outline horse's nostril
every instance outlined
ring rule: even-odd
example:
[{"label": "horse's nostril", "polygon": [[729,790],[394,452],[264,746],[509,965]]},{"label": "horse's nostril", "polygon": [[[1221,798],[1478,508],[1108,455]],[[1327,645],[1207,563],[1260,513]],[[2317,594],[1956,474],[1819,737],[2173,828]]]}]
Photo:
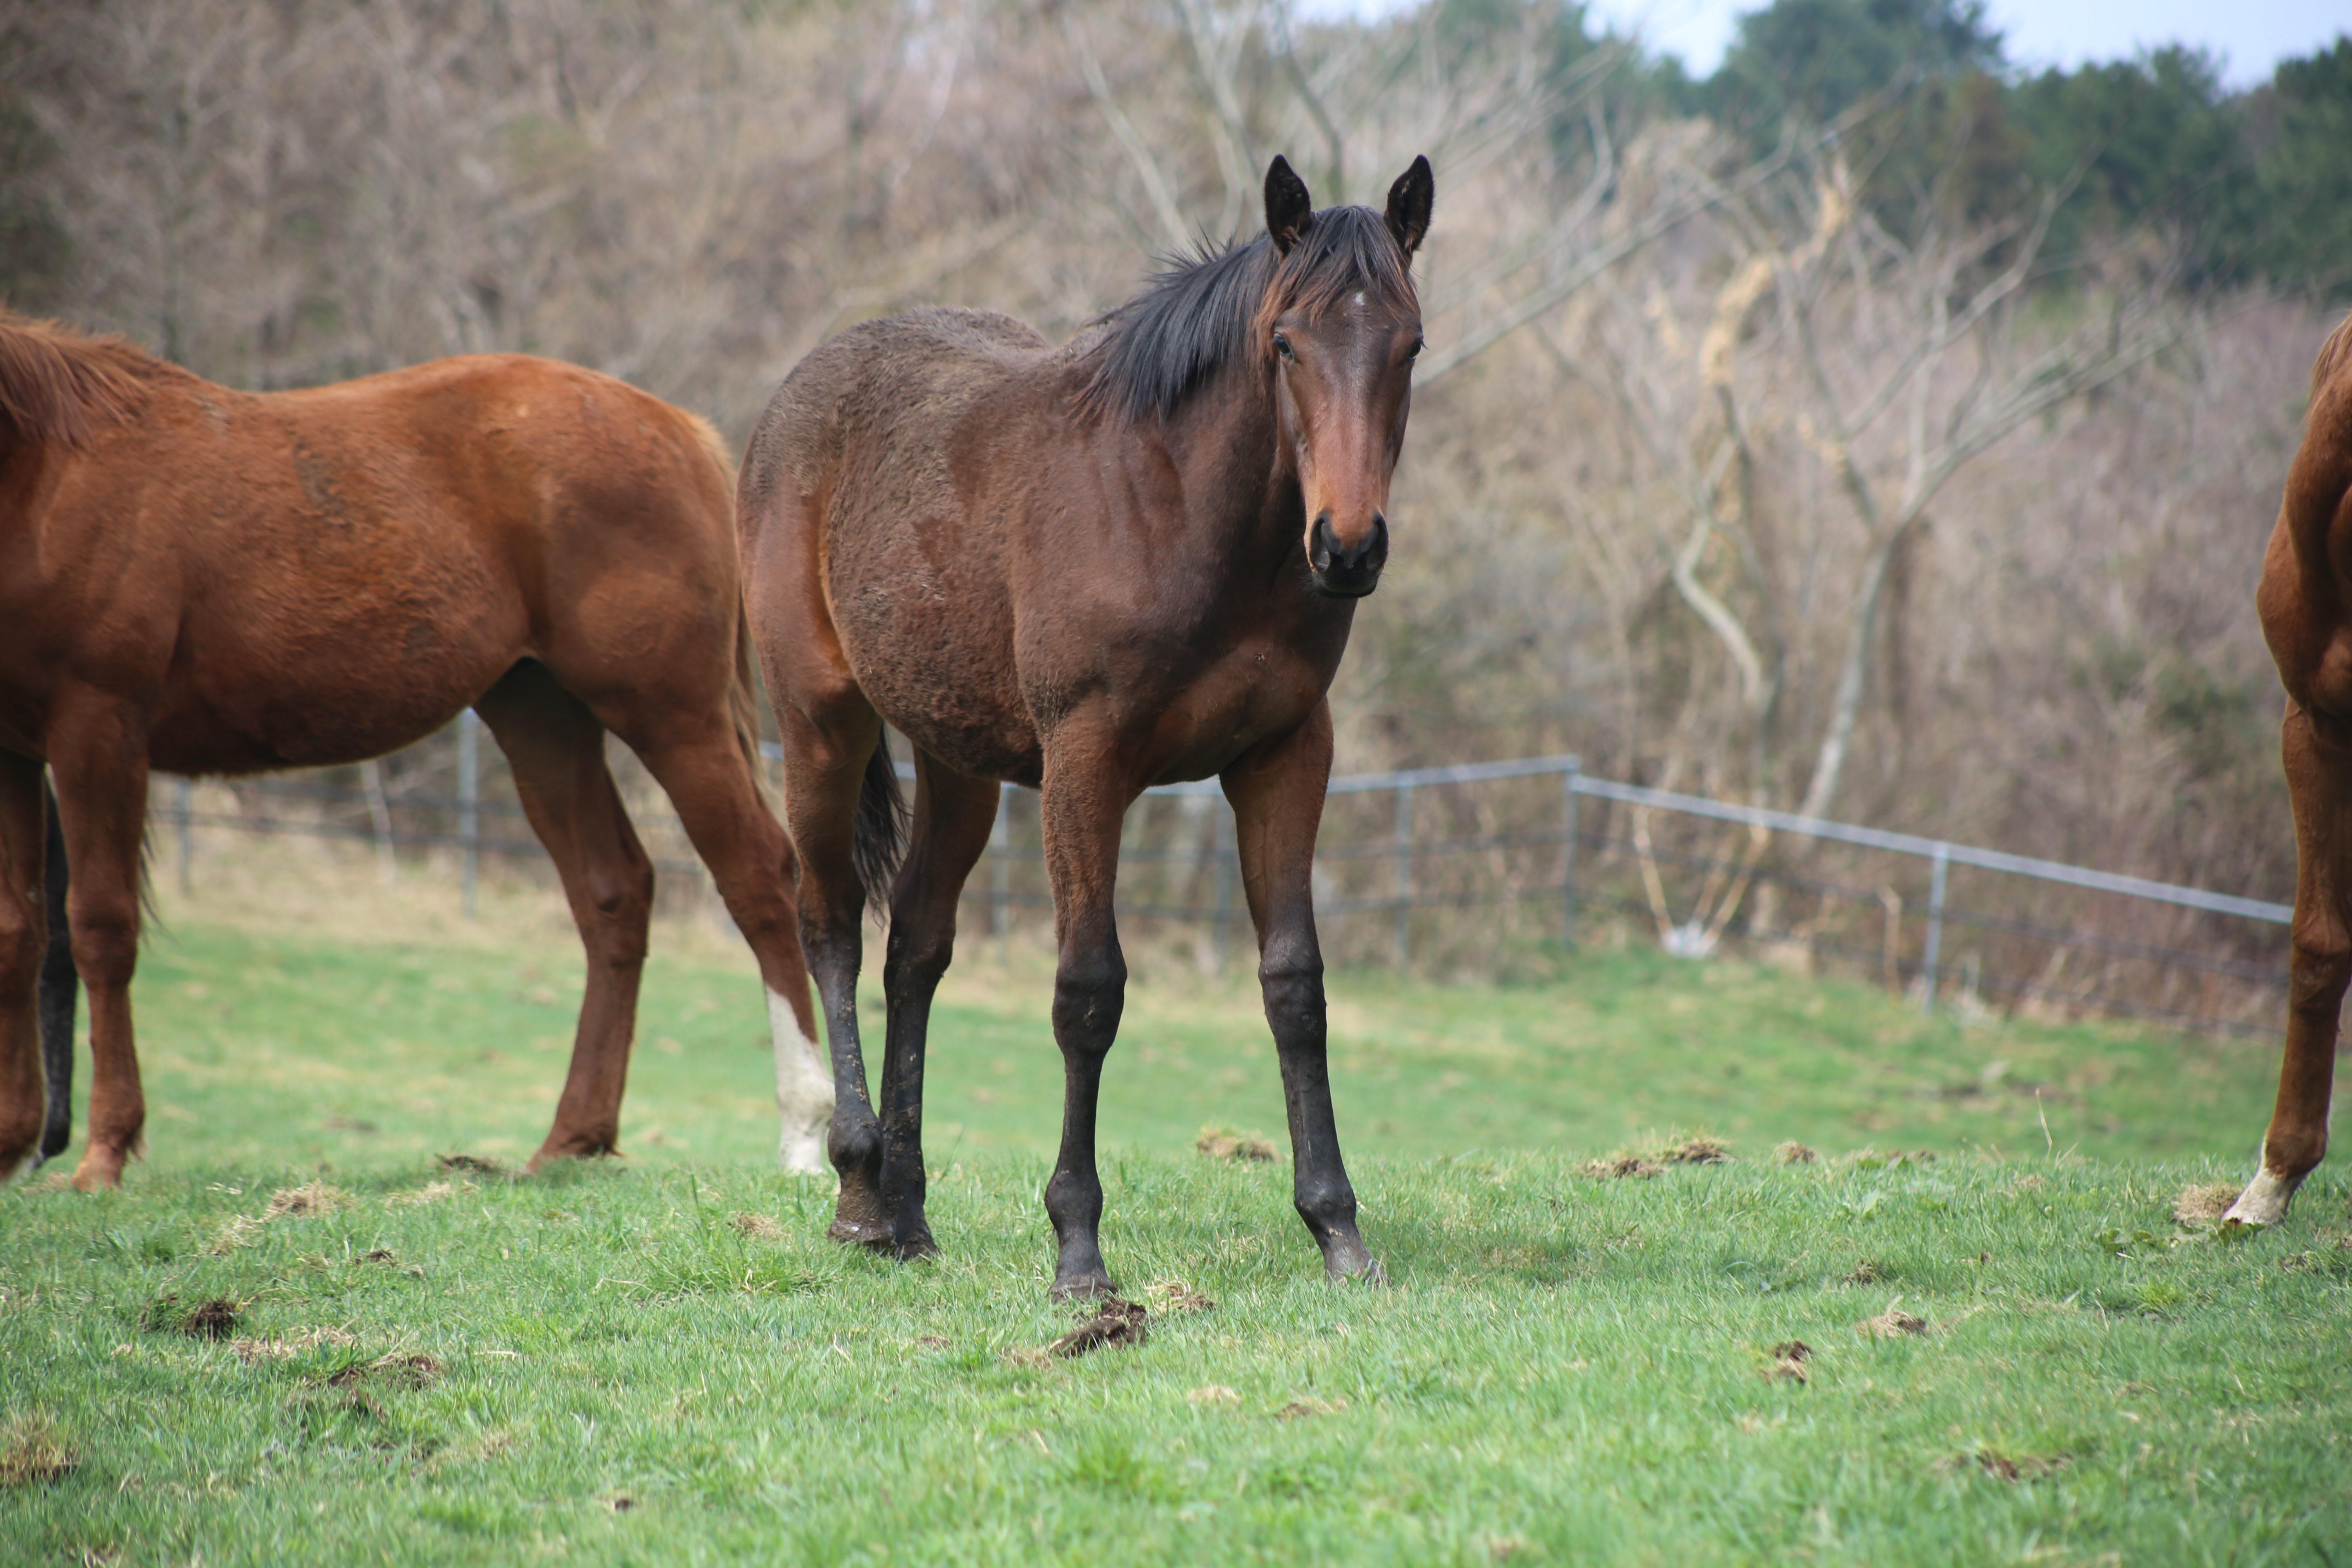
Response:
[{"label": "horse's nostril", "polygon": [[1318,514],[1310,533],[1310,564],[1318,572],[1327,572],[1340,556],[1338,541],[1330,526],[1328,510]]}]

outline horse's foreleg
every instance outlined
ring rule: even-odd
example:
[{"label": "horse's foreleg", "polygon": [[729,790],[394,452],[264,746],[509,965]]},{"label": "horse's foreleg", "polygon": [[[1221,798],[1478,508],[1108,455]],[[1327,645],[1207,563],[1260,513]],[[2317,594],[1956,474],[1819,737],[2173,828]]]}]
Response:
[{"label": "horse's foreleg", "polygon": [[922,1089],[929,1015],[937,985],[951,959],[958,900],[965,879],[985,847],[999,801],[997,784],[954,773],[927,756],[919,758],[910,854],[894,889],[885,969],[886,1051],[880,1084],[880,1125],[883,1145],[879,1195],[890,1224],[893,1250],[901,1259],[937,1253],[923,1209],[927,1185],[921,1144]]},{"label": "horse's foreleg", "polygon": [[89,995],[92,1067],[87,1141],[72,1183],[81,1190],[118,1185],[124,1164],[139,1148],[145,1119],[130,999],[140,936],[140,860],[149,777],[143,728],[128,711],[110,704],[82,709],[65,702],[50,724],[51,761],[72,879],[67,902],[74,963]]},{"label": "horse's foreleg", "polygon": [[653,899],[654,871],[626,815],[604,758],[604,729],[588,709],[536,664],[523,664],[509,671],[477,706],[509,760],[516,789],[532,827],[554,862],[585,951],[586,974],[572,1061],[551,1131],[530,1163],[533,1170],[551,1158],[585,1157],[615,1152]]},{"label": "horse's foreleg", "polygon": [[787,1170],[814,1174],[825,1171],[824,1139],[835,1104],[831,1076],[823,1063],[794,906],[798,878],[793,852],[784,832],[759,798],[750,762],[731,733],[717,731],[689,739],[638,746],[639,753],[668,795],[736,925],[755,954],[761,969],[771,1027],[780,1122],[780,1161]]},{"label": "horse's foreleg", "polygon": [[861,960],[865,892],[853,859],[854,824],[867,761],[881,743],[881,721],[845,680],[830,702],[818,705],[827,721],[822,724],[802,707],[779,700],[776,710],[784,756],[786,816],[800,868],[798,908],[801,940],[824,1015],[833,1074],[826,1153],[840,1180],[835,1216],[827,1233],[835,1240],[883,1247],[890,1242],[889,1219],[880,1195],[882,1140],[867,1086],[856,1009],[856,984]]},{"label": "horse's foreleg", "polygon": [[1056,1235],[1058,1261],[1052,1293],[1057,1300],[1114,1292],[1099,1247],[1099,1226],[1103,1199],[1096,1163],[1096,1124],[1102,1065],[1114,1041],[1122,1012],[1127,970],[1116,931],[1113,900],[1122,817],[1130,795],[1108,757],[1108,742],[1062,740],[1047,752],[1040,800],[1045,858],[1055,908],[1058,953],[1051,1023],[1065,1065],[1065,1115],[1056,1163],[1044,1198]]},{"label": "horse's foreleg", "polygon": [[2264,1140],[2262,1169],[2224,1216],[2225,1224],[2268,1225],[2282,1219],[2294,1192],[2324,1158],[2341,1006],[2352,972],[2352,913],[2347,902],[2352,871],[2352,755],[2319,739],[2306,715],[2291,704],[2283,729],[2283,751],[2297,841],[2297,882],[2291,935],[2290,995],[2284,1047],[2274,1111]]},{"label": "horse's foreleg", "polygon": [[1311,865],[1333,749],[1328,705],[1320,705],[1298,731],[1257,747],[1223,773],[1223,784],[1235,813],[1237,850],[1260,952],[1259,973],[1265,1009],[1276,1045],[1294,1158],[1294,1205],[1321,1249],[1328,1278],[1382,1277],[1358,1232],[1356,1199],[1341,1158],[1328,1072],[1326,997],[1311,898]]},{"label": "horse's foreleg", "polygon": [[63,1152],[71,1140],[71,1090],[79,983],[73,959],[67,900],[69,882],[61,821],[53,795],[45,788],[47,825],[43,871],[47,938],[37,990],[41,1054],[47,1079],[47,1110],[39,1154],[44,1162]]},{"label": "horse's foreleg", "polygon": [[35,995],[45,942],[42,889],[43,795],[40,763],[0,752],[0,1180],[10,1179],[52,1152],[42,1149],[45,1074],[35,1017]]}]

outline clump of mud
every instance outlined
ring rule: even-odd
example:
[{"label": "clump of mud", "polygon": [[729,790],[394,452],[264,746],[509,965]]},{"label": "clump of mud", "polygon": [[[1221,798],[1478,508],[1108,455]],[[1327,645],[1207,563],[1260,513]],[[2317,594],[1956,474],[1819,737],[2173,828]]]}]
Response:
[{"label": "clump of mud", "polygon": [[1245,1134],[1225,1126],[1202,1127],[1195,1144],[1197,1152],[1212,1160],[1270,1162],[1276,1158],[1276,1151],[1269,1142],[1254,1134]]},{"label": "clump of mud", "polygon": [[1792,1381],[1802,1385],[1810,1380],[1805,1363],[1813,1354],[1811,1347],[1801,1341],[1791,1341],[1777,1344],[1770,1351],[1771,1363],[1764,1371],[1766,1378],[1775,1381]]},{"label": "clump of mud", "polygon": [[1926,1319],[1899,1310],[1899,1297],[1885,1312],[1855,1324],[1855,1332],[1863,1337],[1874,1339],[1927,1334],[1929,1326]]},{"label": "clump of mud", "polygon": [[33,1415],[16,1418],[0,1429],[0,1488],[41,1485],[58,1481],[79,1467],[81,1457],[76,1446],[61,1435],[45,1415]]},{"label": "clump of mud", "polygon": [[1722,1141],[1704,1134],[1696,1134],[1660,1148],[1654,1155],[1663,1163],[1710,1164],[1729,1162],[1732,1158],[1729,1146]]},{"label": "clump of mud", "polygon": [[1157,1299],[1157,1305],[1163,1313],[1179,1314],[1207,1311],[1215,1309],[1215,1301],[1195,1289],[1188,1280],[1169,1279],[1157,1282],[1150,1286],[1146,1293]]},{"label": "clump of mud", "polygon": [[168,1293],[148,1303],[141,1314],[141,1329],[150,1332],[177,1332],[194,1338],[218,1340],[231,1337],[239,1320],[240,1303],[227,1297],[215,1298],[192,1305],[181,1302],[175,1296]]},{"label": "clump of mud", "polygon": [[1592,1180],[1652,1179],[1663,1173],[1664,1167],[1657,1163],[1635,1154],[1621,1152],[1584,1162],[1577,1167],[1579,1174]]},{"label": "clump of mud", "polygon": [[1775,1160],[1781,1164],[1808,1164],[1815,1163],[1819,1158],[1818,1152],[1811,1147],[1792,1140],[1780,1142],[1773,1151]]},{"label": "clump of mud", "polygon": [[1140,1346],[1148,1338],[1148,1310],[1142,1304],[1110,1296],[1101,1299],[1095,1315],[1081,1320],[1074,1328],[1052,1342],[1046,1349],[1054,1356],[1071,1358],[1103,1348]]},{"label": "clump of mud", "polygon": [[505,1175],[505,1169],[494,1160],[460,1152],[436,1156],[437,1167],[444,1172],[472,1173],[488,1176]]},{"label": "clump of mud", "polygon": [[787,1234],[779,1223],[769,1216],[747,1211],[735,1213],[730,1222],[735,1230],[749,1239],[771,1243],[782,1241]]}]

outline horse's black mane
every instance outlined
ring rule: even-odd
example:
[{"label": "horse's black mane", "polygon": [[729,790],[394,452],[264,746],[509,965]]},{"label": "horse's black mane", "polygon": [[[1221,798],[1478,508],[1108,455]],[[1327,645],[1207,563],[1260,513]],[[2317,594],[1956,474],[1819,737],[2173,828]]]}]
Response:
[{"label": "horse's black mane", "polygon": [[1360,288],[1414,299],[1406,254],[1380,214],[1360,205],[1317,211],[1301,239],[1286,256],[1278,256],[1267,236],[1218,248],[1205,242],[1191,253],[1164,258],[1142,293],[1098,319],[1101,334],[1086,352],[1095,366],[1080,397],[1087,409],[1138,420],[1171,416],[1193,392],[1229,364],[1267,353],[1262,325],[1284,309],[1299,308],[1317,317],[1337,300]]}]

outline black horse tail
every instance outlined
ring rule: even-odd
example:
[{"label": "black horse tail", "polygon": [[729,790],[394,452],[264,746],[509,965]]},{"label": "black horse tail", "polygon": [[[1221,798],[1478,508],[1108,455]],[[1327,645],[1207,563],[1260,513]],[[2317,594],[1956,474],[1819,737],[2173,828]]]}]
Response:
[{"label": "black horse tail", "polygon": [[867,906],[877,917],[887,914],[891,889],[908,846],[910,816],[886,740],[877,742],[866,768],[856,812],[852,851],[853,866],[865,890]]},{"label": "black horse tail", "polygon": [[68,917],[68,871],[64,838],[54,791],[45,784],[47,834],[44,873],[46,900],[47,945],[37,982],[38,1030],[47,1080],[47,1103],[38,1158],[44,1162],[63,1152],[71,1140],[71,1089],[79,986]]}]

